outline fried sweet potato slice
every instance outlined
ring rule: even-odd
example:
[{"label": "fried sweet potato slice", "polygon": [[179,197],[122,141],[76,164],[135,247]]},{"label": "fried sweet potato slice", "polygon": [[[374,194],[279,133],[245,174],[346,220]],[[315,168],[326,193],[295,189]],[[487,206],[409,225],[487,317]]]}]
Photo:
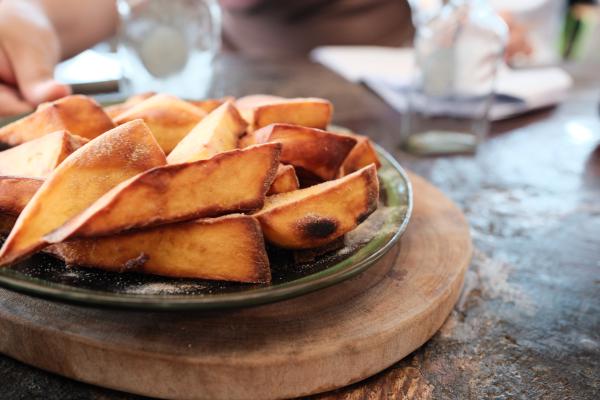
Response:
[{"label": "fried sweet potato slice", "polygon": [[356,139],[347,136],[329,132],[318,129],[288,124],[272,124],[253,133],[256,143],[277,142],[283,144],[281,163],[290,164],[311,174],[324,181],[334,179],[337,175],[340,167],[356,143]]},{"label": "fried sweet potato slice", "polygon": [[218,153],[235,149],[238,147],[238,142],[239,138],[244,132],[247,125],[231,102],[226,102],[213,111],[201,121],[180,141],[167,158],[169,164],[174,164],[199,160],[207,159]]},{"label": "fried sweet potato slice", "polygon": [[362,135],[347,133],[341,133],[356,139],[357,142],[348,155],[340,168],[339,176],[344,176],[356,171],[373,163],[378,169],[381,165],[381,162],[373,145],[368,137]]},{"label": "fried sweet potato slice", "polygon": [[234,214],[214,219],[203,219],[161,226],[149,229],[100,238],[79,239],[50,246],[46,250],[72,265],[94,267],[116,272],[133,271],[172,277],[209,279],[244,282],[266,283],[270,282],[271,276],[269,264],[259,223],[255,218],[245,215]]},{"label": "fried sweet potato slice", "polygon": [[293,191],[299,189],[299,183],[298,178],[296,175],[294,167],[291,165],[287,165],[279,164],[275,177],[275,178],[268,191],[267,195],[271,195]]},{"label": "fried sweet potato slice", "polygon": [[86,96],[78,95],[71,95],[50,103],[43,103],[32,113],[12,123],[0,128],[0,141],[13,146],[38,138],[46,134],[60,130],[66,130],[75,135],[88,139],[92,139],[115,127],[114,123],[95,100]]},{"label": "fried sweet potato slice", "polygon": [[275,103],[285,101],[286,99],[285,97],[263,94],[252,94],[254,95],[249,95],[238,98],[235,102],[236,107],[241,110],[251,110],[263,105]]},{"label": "fried sweet potato slice", "polygon": [[0,176],[0,213],[4,213],[14,215],[19,215],[33,196],[37,190],[41,187],[43,180],[38,178],[11,176]]},{"label": "fried sweet potato slice", "polygon": [[375,166],[371,165],[342,178],[299,190],[268,197],[262,210],[254,214],[260,222],[266,239],[270,242],[280,247],[293,249],[305,249],[327,245],[353,229],[370,215],[377,207],[379,185]]},{"label": "fried sweet potato slice", "polygon": [[128,110],[118,115],[115,119],[115,123],[120,124],[131,121],[135,119],[143,119],[150,129],[159,144],[166,154],[169,154],[179,142],[206,114],[204,111],[183,100],[171,95],[163,94],[158,94],[139,103]]},{"label": "fried sweet potato slice", "polygon": [[236,104],[241,114],[248,122],[252,131],[274,123],[286,123],[322,129],[325,129],[331,121],[333,110],[332,104],[327,100],[316,98],[296,98],[288,99],[274,96],[264,95],[252,95],[243,97],[237,100]]},{"label": "fried sweet potato slice", "polygon": [[148,128],[140,119],[113,129],[84,145],[65,159],[47,178],[21,213],[13,229],[0,251],[0,265],[5,265],[28,255],[42,248],[47,244],[43,237],[85,209],[105,193],[121,182],[141,172],[166,163],[165,156]]},{"label": "fried sweet potato slice", "polygon": [[219,154],[210,159],[181,164],[162,166],[144,172],[120,184],[100,198],[83,212],[67,222],[61,227],[45,237],[48,242],[55,243],[61,242],[73,237],[90,237],[106,235],[132,229],[204,217],[213,217],[233,212],[246,212],[260,209],[264,205],[265,195],[273,180],[277,169],[281,145],[272,143]]},{"label": "fried sweet potato slice", "polygon": [[201,109],[207,113],[210,113],[223,104],[228,101],[235,101],[234,97],[227,96],[220,99],[215,99],[193,100],[188,100],[191,104]]},{"label": "fried sweet potato slice", "polygon": [[42,179],[35,178],[8,176],[0,176],[0,234],[8,234],[14,225],[18,216],[43,182]]},{"label": "fried sweet potato slice", "polygon": [[115,119],[119,115],[145,100],[155,95],[155,92],[145,92],[143,93],[135,94],[126,99],[126,101],[108,106],[104,107],[104,110],[110,118]]},{"label": "fried sweet potato slice", "polygon": [[18,216],[42,184],[43,179],[25,177],[9,176],[0,176],[0,234],[8,234],[14,225]]},{"label": "fried sweet potato slice", "polygon": [[7,175],[44,178],[53,170],[69,155],[83,145],[89,141],[87,139],[69,134],[67,131],[62,130],[48,134],[4,151],[0,152],[0,175],[9,176]]}]

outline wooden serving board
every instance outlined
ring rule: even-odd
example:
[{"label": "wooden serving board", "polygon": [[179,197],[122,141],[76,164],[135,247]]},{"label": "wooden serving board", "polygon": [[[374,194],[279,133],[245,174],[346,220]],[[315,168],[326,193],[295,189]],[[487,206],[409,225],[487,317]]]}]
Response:
[{"label": "wooden serving board", "polygon": [[399,245],[366,272],[339,285],[291,300],[253,308],[214,312],[141,312],[90,308],[47,301],[0,289],[0,351],[28,364],[78,380],[138,394],[164,398],[197,399],[268,399],[293,397],[325,391],[344,386],[368,377],[395,363],[427,341],[441,326],[458,298],[471,255],[471,242],[468,223],[452,202],[431,185],[415,175],[410,175],[414,187],[415,205],[412,220]]}]

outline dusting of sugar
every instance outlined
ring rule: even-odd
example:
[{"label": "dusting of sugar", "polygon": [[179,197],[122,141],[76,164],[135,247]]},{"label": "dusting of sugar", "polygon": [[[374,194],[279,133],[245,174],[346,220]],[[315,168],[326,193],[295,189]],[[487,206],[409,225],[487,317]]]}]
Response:
[{"label": "dusting of sugar", "polygon": [[163,295],[186,294],[190,294],[196,292],[198,289],[198,285],[193,283],[183,283],[179,282],[177,283],[160,282],[156,283],[148,283],[127,288],[125,292],[130,294],[149,295]]}]

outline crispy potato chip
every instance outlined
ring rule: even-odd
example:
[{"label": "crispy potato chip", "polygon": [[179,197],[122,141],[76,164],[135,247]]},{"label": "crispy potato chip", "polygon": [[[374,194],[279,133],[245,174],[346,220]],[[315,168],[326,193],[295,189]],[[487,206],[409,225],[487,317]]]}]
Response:
[{"label": "crispy potato chip", "polygon": [[115,127],[114,123],[95,100],[86,96],[78,95],[71,95],[50,103],[44,103],[39,106],[36,111],[12,123],[0,128],[0,141],[13,146],[38,138],[46,134],[60,130],[66,130],[75,135],[88,139],[92,139]]},{"label": "crispy potato chip", "polygon": [[163,94],[158,94],[139,103],[128,110],[118,115],[115,119],[115,123],[120,124],[131,121],[135,119],[143,119],[150,129],[159,144],[166,154],[169,154],[181,140],[207,114],[204,111],[183,100],[171,95]]},{"label": "crispy potato chip", "polygon": [[226,102],[212,112],[196,125],[179,143],[168,156],[167,159],[169,164],[174,164],[199,160],[207,159],[218,153],[235,149],[238,147],[238,140],[245,130],[247,125],[231,102]]},{"label": "crispy potato chip", "polygon": [[294,167],[291,165],[286,165],[280,164],[277,171],[275,178],[267,194],[267,195],[271,195],[293,191],[299,189],[299,183],[298,178],[296,175]]},{"label": "crispy potato chip", "polygon": [[250,125],[250,131],[252,131],[274,123],[286,123],[315,128],[324,129],[330,124],[333,112],[333,106],[329,101],[317,98],[299,98],[287,99],[273,96],[263,95],[253,95],[240,98],[236,102],[236,106],[239,109],[242,116]]},{"label": "crispy potato chip", "polygon": [[0,152],[0,175],[22,176],[44,178],[53,170],[69,155],[83,145],[89,141],[87,139],[69,134],[67,131],[62,130],[48,134],[4,151]]},{"label": "crispy potato chip", "polygon": [[80,239],[50,246],[46,250],[72,265],[94,267],[117,272],[133,271],[179,278],[196,278],[244,282],[267,283],[271,280],[269,264],[259,223],[251,216],[236,214],[213,219],[203,219],[161,226],[149,229],[100,238]]},{"label": "crispy potato chip", "polygon": [[296,172],[300,174],[303,170],[324,181],[334,179],[337,175],[340,167],[356,143],[356,139],[346,136],[317,129],[287,124],[272,124],[253,133],[256,143],[276,142],[282,143],[283,147],[281,158],[281,163],[290,164],[297,168]]},{"label": "crispy potato chip", "polygon": [[141,172],[166,163],[165,156],[147,127],[140,119],[120,126],[109,131],[86,144],[70,155],[51,173],[21,213],[13,229],[0,251],[0,265],[6,265],[30,254],[42,248],[47,244],[43,237],[82,211],[109,190],[121,182]]},{"label": "crispy potato chip", "polygon": [[45,237],[48,242],[55,243],[64,241],[72,237],[86,237],[101,236],[131,229],[204,217],[213,217],[233,212],[246,212],[260,209],[264,203],[265,195],[273,180],[277,169],[281,145],[272,143],[219,154],[208,160],[202,160],[190,163],[162,166],[144,172],[118,185],[81,213],[67,222],[61,227]]},{"label": "crispy potato chip", "polygon": [[293,249],[304,249],[322,246],[330,243],[353,229],[370,215],[377,207],[379,188],[376,166],[371,165],[345,177],[300,190],[267,197],[264,208],[255,214],[260,222],[266,239],[270,242],[280,247]]}]

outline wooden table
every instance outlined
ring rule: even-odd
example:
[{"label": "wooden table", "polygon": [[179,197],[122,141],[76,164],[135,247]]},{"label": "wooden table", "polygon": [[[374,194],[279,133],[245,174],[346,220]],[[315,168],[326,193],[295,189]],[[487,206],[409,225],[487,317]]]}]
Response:
[{"label": "wooden table", "polygon": [[[395,154],[402,164],[429,179],[460,205],[470,221],[476,250],[461,299],[441,330],[423,347],[389,369],[365,381],[337,391],[315,397],[321,399],[537,398],[552,399],[597,398],[600,388],[600,121],[599,117],[600,79],[594,79],[593,70],[575,71],[576,85],[568,99],[559,107],[496,124],[476,156],[418,159],[398,151],[400,116],[364,88],[348,83],[322,67],[300,60],[273,61],[227,58],[220,61],[220,76],[214,90],[215,95],[238,95],[263,92],[287,96],[316,96],[331,99],[336,107],[335,122],[370,136]],[[61,399],[133,399],[138,397],[79,383],[29,367],[0,355],[0,398],[5,399],[28,398]]]}]

